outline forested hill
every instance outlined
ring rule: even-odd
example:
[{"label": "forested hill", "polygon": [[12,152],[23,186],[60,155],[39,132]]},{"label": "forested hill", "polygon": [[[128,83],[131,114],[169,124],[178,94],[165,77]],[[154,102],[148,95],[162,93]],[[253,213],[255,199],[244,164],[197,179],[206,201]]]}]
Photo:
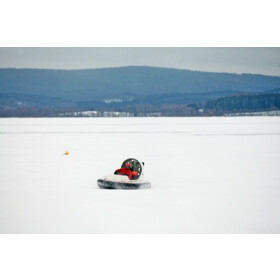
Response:
[{"label": "forested hill", "polygon": [[206,110],[217,113],[221,112],[221,113],[244,112],[270,111],[271,111],[280,109],[280,94],[262,94],[258,95],[247,95],[231,96],[215,99],[217,100],[211,100],[207,102],[204,108]]},{"label": "forested hill", "polygon": [[0,69],[0,94],[11,93],[64,98],[65,99],[75,101],[90,101],[117,98],[126,99],[135,99],[166,94],[191,94],[213,92],[229,92],[231,95],[233,91],[240,92],[260,92],[269,91],[276,88],[280,88],[280,77],[250,74],[213,73],[165,68],[138,66],[93,69],[77,70],[57,70],[35,69]]}]

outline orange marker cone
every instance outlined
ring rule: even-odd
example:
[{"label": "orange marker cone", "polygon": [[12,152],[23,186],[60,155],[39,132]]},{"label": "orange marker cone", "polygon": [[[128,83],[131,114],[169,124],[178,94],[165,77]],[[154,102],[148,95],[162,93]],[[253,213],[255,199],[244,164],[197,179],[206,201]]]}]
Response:
[{"label": "orange marker cone", "polygon": [[69,155],[69,153],[67,149],[66,152],[65,151],[64,155]]}]

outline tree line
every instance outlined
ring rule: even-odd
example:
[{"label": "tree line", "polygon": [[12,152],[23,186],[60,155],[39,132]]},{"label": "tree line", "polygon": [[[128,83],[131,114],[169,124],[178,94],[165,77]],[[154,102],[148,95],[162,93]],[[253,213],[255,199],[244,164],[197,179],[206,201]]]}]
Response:
[{"label": "tree line", "polygon": [[24,99],[17,99],[17,96],[12,95],[8,97],[0,97],[0,117],[49,117],[72,116],[84,116],[84,114],[73,114],[76,112],[95,111],[100,113],[91,115],[100,117],[113,115],[109,113],[116,112],[124,113],[119,116],[130,116],[139,117],[155,115],[156,116],[221,116],[230,113],[238,113],[280,110],[280,94],[238,94],[238,95],[223,97],[201,102],[189,104],[188,103],[182,104],[171,103],[161,104],[132,104],[126,103],[122,104],[118,103],[114,104],[90,103],[85,102],[83,103],[67,102],[61,99],[46,99],[41,97],[36,99],[29,96]]}]

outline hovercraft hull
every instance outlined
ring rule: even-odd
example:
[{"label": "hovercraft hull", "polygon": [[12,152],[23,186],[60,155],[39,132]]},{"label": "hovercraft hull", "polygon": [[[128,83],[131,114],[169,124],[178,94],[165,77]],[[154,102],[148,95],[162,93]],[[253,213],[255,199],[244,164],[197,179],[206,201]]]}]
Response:
[{"label": "hovercraft hull", "polygon": [[149,182],[117,182],[106,180],[99,179],[97,182],[98,186],[102,189],[127,189],[125,190],[132,189],[138,189],[149,188],[151,187],[151,183]]}]

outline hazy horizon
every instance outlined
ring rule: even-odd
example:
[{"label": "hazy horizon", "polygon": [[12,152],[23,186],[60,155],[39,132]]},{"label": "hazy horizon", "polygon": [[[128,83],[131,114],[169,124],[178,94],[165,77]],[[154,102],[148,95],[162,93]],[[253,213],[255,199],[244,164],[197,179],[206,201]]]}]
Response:
[{"label": "hazy horizon", "polygon": [[192,70],[194,69],[184,69],[172,67],[164,67],[145,65],[126,65],[124,66],[115,66],[109,67],[111,66],[106,67],[86,68],[67,69],[63,68],[45,68],[25,67],[0,67],[0,69],[13,69],[24,70],[28,69],[41,70],[68,71],[90,70],[101,69],[123,68],[134,67],[142,67],[159,68],[172,69],[177,70],[197,72],[201,72],[218,73],[223,74],[221,73],[228,74],[232,74],[241,75],[246,74],[250,75],[251,74],[255,75],[270,76],[280,77],[280,75],[273,75],[257,73],[244,72],[244,73],[231,72],[227,72],[223,71],[222,72],[214,71]]},{"label": "hazy horizon", "polygon": [[110,68],[137,66],[167,68],[205,72],[244,74],[255,74],[275,76],[280,76],[280,48],[188,48],[130,48],[126,47],[118,48],[107,47],[103,48],[56,48],[25,48],[0,48],[0,68],[32,69],[75,70]]}]

